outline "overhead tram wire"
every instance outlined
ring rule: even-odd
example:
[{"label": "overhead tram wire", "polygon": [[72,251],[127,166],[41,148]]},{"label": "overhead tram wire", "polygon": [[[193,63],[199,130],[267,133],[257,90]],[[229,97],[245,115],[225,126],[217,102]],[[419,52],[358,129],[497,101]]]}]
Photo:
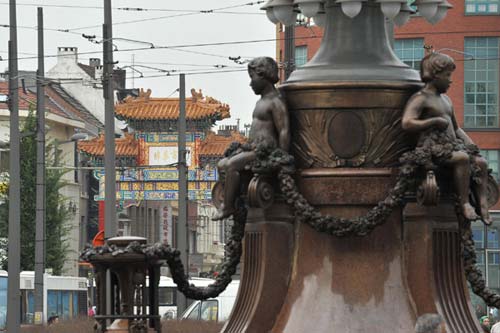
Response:
[{"label": "overhead tram wire", "polygon": [[[155,9],[141,8],[121,7],[116,9],[132,11],[162,11],[181,12],[181,14],[171,15],[135,20],[125,21],[113,23],[113,26],[127,24],[152,21],[164,19],[203,14],[215,14],[219,13],[230,14],[237,14],[240,12],[224,12],[225,9],[230,9],[261,4],[265,1],[256,1],[242,4],[205,10],[174,10],[164,9],[164,10],[156,8]],[[79,35],[80,33],[75,31],[86,29],[97,28],[101,28],[101,25],[94,25],[92,26],[65,29],[61,28],[45,28],[44,31],[49,31]],[[83,8],[102,9],[102,7],[92,6],[83,6],[61,5],[45,5],[45,7],[77,8]],[[17,28],[36,30],[36,27],[24,26],[17,26]],[[35,6],[40,7],[39,4],[23,4],[26,6]],[[240,13],[243,14],[257,14],[262,15],[262,13]],[[4,27],[9,28],[9,25],[0,25],[0,27]],[[0,2],[0,5],[5,4],[10,4],[7,2]],[[24,5],[18,3],[18,7]]]},{"label": "overhead tram wire", "polygon": [[[240,7],[251,6],[263,3],[265,1],[257,1],[255,2],[251,2],[243,4],[223,7],[205,10],[198,10],[191,12],[186,12],[179,14],[163,16],[144,19],[136,20],[125,21],[113,23],[113,26],[142,22],[146,22],[166,19],[179,17],[186,16],[198,15],[203,14],[211,14],[228,9],[236,8]],[[87,29],[97,28],[101,28],[101,25],[92,25],[94,26],[89,26],[66,29],[69,31],[75,31]]]},{"label": "overhead tram wire", "polygon": [[[166,73],[154,75],[145,75],[142,77],[134,77],[134,79],[138,79],[161,78],[176,77],[181,74],[185,74],[187,76],[201,75],[220,74],[246,72],[248,68],[235,69],[208,70],[200,70],[196,71],[192,70],[181,70],[171,71],[170,73]],[[80,78],[61,79],[46,77],[45,82],[50,85],[51,83],[62,84],[82,84],[84,80]],[[25,89],[35,88],[36,86],[25,85]],[[126,79],[132,79],[132,76],[126,76]],[[30,77],[33,79],[37,80],[37,77]]]},{"label": "overhead tram wire", "polygon": [[[133,11],[156,12],[181,12],[188,13],[193,12],[199,13],[201,10],[183,9],[152,8],[132,7],[116,7],[112,10],[127,11]],[[60,8],[79,9],[94,9],[103,10],[102,6],[91,6],[75,5],[53,4],[44,4],[44,5],[32,3],[17,3],[17,6],[34,7]],[[252,12],[243,12],[233,11],[217,10],[216,14],[229,14],[256,15],[265,15],[264,13]],[[243,5],[229,6],[228,9],[240,7]],[[0,2],[0,5],[8,5],[8,2]],[[263,2],[261,1],[257,2],[254,4],[259,4]],[[245,7],[248,4],[244,4]]]},{"label": "overhead tram wire", "polygon": [[[208,43],[188,44],[168,46],[155,46],[154,48],[148,47],[140,47],[136,48],[120,49],[114,52],[126,52],[152,50],[160,50],[165,49],[176,50],[193,47],[219,46],[230,45],[237,45],[259,43],[270,42],[283,41],[285,38],[270,38],[268,39],[247,40],[241,41],[218,42]],[[101,53],[101,51],[88,51],[79,53],[79,55],[83,55],[96,54]],[[296,40],[303,39],[311,39],[320,38],[319,36],[313,37],[306,36],[304,37],[297,37]],[[19,57],[16,59],[21,60],[34,59],[37,57]],[[46,55],[45,58],[53,58],[57,57],[57,54],[50,55]],[[215,56],[214,54],[198,52],[206,55],[210,55]],[[228,58],[228,56],[218,55],[216,56],[221,57]],[[191,50],[181,50],[184,52],[191,52]],[[0,60],[1,61],[7,61],[6,60]]]},{"label": "overhead tram wire", "polygon": [[[80,35],[80,33],[74,32],[72,32],[67,29],[48,28],[44,28],[45,31],[59,32],[63,33],[67,33],[76,35]],[[36,27],[24,26],[19,26],[18,24],[17,28],[20,29],[37,30],[37,28]],[[4,24],[0,24],[0,27],[6,28],[10,28],[10,25]]]}]

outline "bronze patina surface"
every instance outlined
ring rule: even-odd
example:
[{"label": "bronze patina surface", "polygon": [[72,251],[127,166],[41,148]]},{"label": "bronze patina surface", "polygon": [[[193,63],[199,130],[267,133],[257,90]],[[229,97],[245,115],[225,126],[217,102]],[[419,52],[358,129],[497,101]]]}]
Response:
[{"label": "bronze patina surface", "polygon": [[356,82],[339,82],[337,83],[324,83],[286,84],[281,88],[286,96],[291,120],[292,136],[292,153],[295,157],[297,167],[302,168],[369,167],[384,167],[397,165],[399,157],[414,144],[410,135],[401,129],[401,112],[410,96],[420,88],[421,84],[387,82],[381,82],[377,84]]}]

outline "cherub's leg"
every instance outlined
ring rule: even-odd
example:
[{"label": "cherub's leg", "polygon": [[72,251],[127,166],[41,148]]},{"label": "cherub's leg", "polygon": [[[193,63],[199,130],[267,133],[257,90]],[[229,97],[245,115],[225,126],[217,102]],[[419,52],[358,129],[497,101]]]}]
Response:
[{"label": "cherub's leg", "polygon": [[255,160],[256,158],[255,152],[252,151],[248,152],[242,152],[229,159],[226,165],[224,189],[224,201],[222,206],[218,213],[211,220],[221,220],[228,217],[234,213],[235,209],[234,205],[240,188],[240,172],[244,170],[245,166]]},{"label": "cherub's leg", "polygon": [[453,168],[453,178],[456,191],[459,198],[460,206],[463,214],[466,219],[471,221],[479,219],[479,217],[476,213],[474,207],[470,204],[469,200],[470,182],[470,167],[469,156],[464,152],[453,152],[451,159],[446,162]]},{"label": "cherub's leg", "polygon": [[478,175],[481,180],[479,184],[474,182],[473,187],[474,194],[478,202],[482,220],[485,224],[490,225],[492,221],[489,214],[488,207],[487,193],[488,177],[487,163],[485,159],[481,157],[476,157],[475,160],[476,165],[480,168],[480,174]]}]

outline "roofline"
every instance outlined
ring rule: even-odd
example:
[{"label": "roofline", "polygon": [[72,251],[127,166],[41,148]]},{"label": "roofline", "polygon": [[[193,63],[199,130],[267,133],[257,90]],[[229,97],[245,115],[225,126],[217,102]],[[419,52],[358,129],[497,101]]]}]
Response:
[{"label": "roofline", "polygon": [[[71,126],[77,128],[85,129],[85,122],[70,119],[48,112],[46,118],[48,120],[61,124]],[[10,117],[10,111],[7,109],[0,109],[0,116],[9,117]],[[27,110],[19,110],[19,117],[23,118],[27,118],[29,111]]]}]

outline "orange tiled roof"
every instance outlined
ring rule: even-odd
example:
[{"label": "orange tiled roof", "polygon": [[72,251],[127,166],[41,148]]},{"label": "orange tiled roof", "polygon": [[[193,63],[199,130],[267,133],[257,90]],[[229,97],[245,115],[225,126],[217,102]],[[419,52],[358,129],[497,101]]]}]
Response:
[{"label": "orange tiled roof", "polygon": [[[29,90],[24,90],[20,86],[18,90],[19,102],[19,110],[30,110],[30,108],[36,110],[36,103],[37,97],[36,93]],[[52,102],[51,98],[46,93],[45,107],[50,113],[69,119],[77,120],[82,121],[82,119],[73,114],[69,113],[68,111],[63,108]],[[0,94],[7,95],[9,94],[9,83],[5,81],[0,83]],[[0,108],[8,108],[7,103],[0,103]]]},{"label": "orange tiled roof", "polygon": [[229,146],[232,142],[236,141],[242,143],[247,141],[246,137],[235,131],[231,133],[231,136],[227,136],[217,135],[213,132],[209,132],[204,141],[200,145],[200,155],[207,156],[223,156],[225,151]]},{"label": "orange tiled roof", "polygon": [[[127,133],[126,132],[125,137],[121,138],[115,139],[115,146],[116,156],[138,156],[138,142],[133,134]],[[97,156],[104,156],[104,142],[105,138],[102,133],[100,136],[91,140],[78,142],[78,149],[90,155]]]},{"label": "orange tiled roof", "polygon": [[[145,92],[141,89],[140,97],[129,97],[115,106],[115,113],[118,118],[123,119],[148,120],[159,120],[178,119],[179,113],[179,98],[151,98],[151,89]],[[230,107],[226,104],[224,104],[211,97],[204,97],[201,91],[197,92],[193,89],[191,89],[192,97],[186,99],[186,118],[189,120],[197,120],[207,118],[215,118],[215,120],[222,120],[230,117]]]}]

